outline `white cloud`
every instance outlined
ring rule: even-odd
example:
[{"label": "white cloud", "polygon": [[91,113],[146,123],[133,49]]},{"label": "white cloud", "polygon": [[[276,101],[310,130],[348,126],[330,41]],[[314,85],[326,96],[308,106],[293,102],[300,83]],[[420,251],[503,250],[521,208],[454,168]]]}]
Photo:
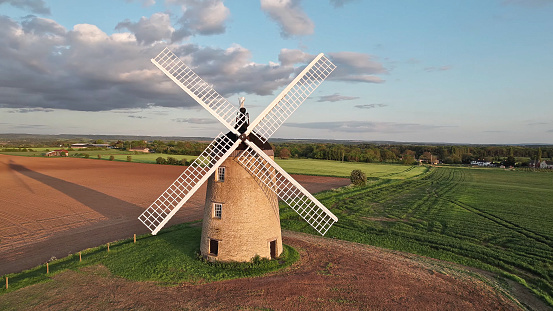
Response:
[{"label": "white cloud", "polygon": [[150,18],[142,17],[138,22],[134,23],[129,20],[122,21],[114,28],[118,30],[127,29],[135,35],[138,41],[146,44],[150,44],[154,42],[170,39],[175,31],[171,24],[171,22],[169,14],[163,13],[154,13]]},{"label": "white cloud", "polygon": [[372,56],[368,54],[353,52],[337,52],[335,53],[328,53],[331,60],[337,67],[330,77],[330,79],[337,80],[370,83],[381,83],[385,81],[380,78],[373,75],[377,74],[387,74],[388,72],[383,66],[382,64],[374,60]]},{"label": "white cloud", "polygon": [[330,0],[330,2],[335,8],[342,7],[347,3],[355,1],[356,0]]},{"label": "white cloud", "polygon": [[300,6],[300,0],[261,0],[261,9],[281,27],[281,35],[284,37],[306,35],[310,35],[314,33],[314,24]]},{"label": "white cloud", "polygon": [[211,35],[224,33],[226,29],[225,23],[230,15],[230,11],[224,4],[222,0],[168,0],[165,2],[180,5],[183,11],[183,14],[179,20],[179,24],[183,27],[176,32],[174,40],[177,41],[191,34]]}]

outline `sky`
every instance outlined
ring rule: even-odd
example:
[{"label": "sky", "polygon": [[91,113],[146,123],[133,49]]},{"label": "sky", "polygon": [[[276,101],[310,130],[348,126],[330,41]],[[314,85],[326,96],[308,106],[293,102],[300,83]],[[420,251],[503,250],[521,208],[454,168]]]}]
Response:
[{"label": "sky", "polygon": [[150,61],[167,46],[220,94],[236,105],[243,95],[252,121],[318,53],[323,53],[338,67],[272,137],[285,138],[476,144],[553,144],[553,0],[468,0],[464,1],[304,0],[84,0],[80,1],[0,0],[0,133],[141,135],[158,136],[213,137],[227,129],[157,69]]}]

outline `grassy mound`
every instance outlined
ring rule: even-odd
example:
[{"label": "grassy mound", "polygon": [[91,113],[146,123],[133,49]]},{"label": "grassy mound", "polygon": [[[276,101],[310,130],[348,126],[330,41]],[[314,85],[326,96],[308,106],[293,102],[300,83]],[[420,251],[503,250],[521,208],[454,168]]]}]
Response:
[{"label": "grassy mound", "polygon": [[46,274],[46,264],[19,273],[6,275],[9,279],[9,289],[0,288],[0,294],[13,291],[34,284],[50,280],[51,276],[69,269],[75,270],[85,266],[100,264],[104,265],[115,275],[138,281],[155,281],[162,285],[174,285],[184,282],[202,283],[228,279],[258,276],[287,267],[299,259],[299,253],[292,248],[286,245],[280,258],[272,260],[255,258],[250,262],[244,263],[212,263],[204,261],[199,257],[199,249],[201,233],[201,228],[194,223],[187,223],[174,226],[162,231],[157,236],[146,235],[137,237],[137,243],[133,244],[133,239],[118,241],[110,244],[109,253],[106,245],[81,251],[82,261],[79,261],[79,253],[49,262],[49,274]]}]

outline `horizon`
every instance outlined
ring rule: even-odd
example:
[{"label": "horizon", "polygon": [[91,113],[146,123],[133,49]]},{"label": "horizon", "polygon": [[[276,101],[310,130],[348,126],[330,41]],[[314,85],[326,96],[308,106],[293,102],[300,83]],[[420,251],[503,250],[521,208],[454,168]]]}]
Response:
[{"label": "horizon", "polygon": [[[299,143],[316,143],[320,142],[325,143],[337,143],[344,142],[352,144],[379,144],[404,145],[440,146],[438,145],[451,146],[455,145],[464,146],[509,146],[532,147],[543,147],[553,146],[553,144],[547,143],[525,143],[503,144],[491,144],[469,143],[434,142],[424,141],[399,141],[377,140],[358,140],[336,139],[314,138],[309,139],[301,138],[270,138],[269,142],[279,143],[283,141],[286,142],[302,141]],[[21,133],[0,133],[0,137],[12,135],[27,135],[36,137],[39,136],[66,136],[71,138],[61,138],[69,140],[80,136],[84,136],[82,138],[90,140],[94,138],[99,138],[105,136],[114,137],[110,139],[114,141],[117,137],[144,138],[142,137],[160,138],[164,140],[175,139],[181,139],[193,141],[205,141],[209,143],[213,138],[206,136],[171,136],[149,135],[115,134],[69,134],[65,133],[59,134],[43,134]]]},{"label": "horizon", "polygon": [[553,0],[495,0],[484,3],[474,0],[461,4],[427,0],[415,3],[393,3],[384,1],[332,0],[323,2],[262,0],[253,2],[174,0],[85,1],[78,5],[68,5],[62,0],[32,0],[24,2],[9,0],[1,2],[0,33],[0,132],[54,135],[65,132],[90,135],[214,137],[225,128],[149,62],[167,45],[219,93],[238,106],[238,97],[245,97],[252,121],[314,56],[323,51],[338,67],[273,136],[279,139],[358,141],[381,141],[467,145],[553,145],[553,90],[549,83],[553,65],[552,56]]}]

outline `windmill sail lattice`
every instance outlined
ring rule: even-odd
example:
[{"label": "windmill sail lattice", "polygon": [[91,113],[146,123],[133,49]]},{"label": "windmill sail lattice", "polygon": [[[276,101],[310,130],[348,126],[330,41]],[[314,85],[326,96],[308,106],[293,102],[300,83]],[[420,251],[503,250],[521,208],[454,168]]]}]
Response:
[{"label": "windmill sail lattice", "polygon": [[239,144],[240,140],[235,142],[221,132],[212,142],[174,182],[167,190],[163,193],[139,216],[139,220],[151,230],[154,236],[166,223],[182,206],[205,181]]},{"label": "windmill sail lattice", "polygon": [[317,231],[323,236],[327,231],[338,219],[323,205],[281,168],[269,157],[253,143],[246,142],[249,147],[245,150],[241,152],[237,158],[238,162],[263,183],[277,194],[278,197],[297,213]]},{"label": "windmill sail lattice", "polygon": [[322,54],[318,55],[273,101],[251,124],[247,124],[247,118],[188,67],[169,49],[165,49],[151,61],[187,93],[214,116],[239,138],[232,139],[230,135],[220,134],[162,195],[155,201],[139,217],[140,221],[156,234],[230,155],[243,143],[248,144],[246,150],[241,151],[237,160],[248,172],[276,193],[278,197],[287,204],[323,236],[338,218],[332,213],[289,175],[254,143],[249,140],[247,136],[253,132],[264,144],[285,121],[328,76],[337,67]]},{"label": "windmill sail lattice", "polygon": [[236,117],[238,109],[227,100],[219,94],[206,82],[202,79],[183,62],[172,52],[166,47],[161,53],[151,60],[155,65],[201,105],[213,115],[230,130],[237,134],[236,128],[238,128],[243,124],[236,124]]},{"label": "windmill sail lattice", "polygon": [[273,134],[305,100],[328,76],[336,67],[332,62],[331,62],[321,53],[292,81],[288,87],[284,89],[266,109],[259,116],[251,125],[253,130],[263,142],[266,142]]}]

